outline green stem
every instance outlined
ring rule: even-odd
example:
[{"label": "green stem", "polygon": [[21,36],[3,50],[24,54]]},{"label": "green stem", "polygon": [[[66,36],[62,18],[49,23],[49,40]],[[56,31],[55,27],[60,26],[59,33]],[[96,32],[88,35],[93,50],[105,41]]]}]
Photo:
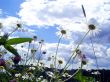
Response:
[{"label": "green stem", "polygon": [[16,29],[14,30],[9,34],[7,35],[9,36],[14,33],[14,32],[18,30],[18,28],[14,28]]},{"label": "green stem", "polygon": [[26,65],[26,64],[28,60],[27,58],[28,58],[30,46],[30,41],[28,47],[28,52],[27,53],[25,65]]},{"label": "green stem", "polygon": [[[75,59],[77,55],[77,54],[75,54],[76,51],[79,48],[80,45],[89,32],[90,32],[90,30],[87,31],[87,32],[81,40],[73,52],[71,56],[67,62],[65,66],[63,69],[66,70],[68,67],[67,66],[71,60],[72,58],[73,57],[73,59]],[[74,56],[74,54],[76,55]],[[74,57],[73,56],[74,56]]]},{"label": "green stem", "polygon": [[39,58],[37,64],[38,65],[40,61],[42,55],[41,50],[42,52],[41,48],[42,50],[42,42],[40,46],[40,51]]},{"label": "green stem", "polygon": [[55,55],[55,59],[54,64],[56,69],[56,63],[58,51],[61,39],[62,39],[63,35],[64,34],[62,34],[58,41],[57,47]]}]

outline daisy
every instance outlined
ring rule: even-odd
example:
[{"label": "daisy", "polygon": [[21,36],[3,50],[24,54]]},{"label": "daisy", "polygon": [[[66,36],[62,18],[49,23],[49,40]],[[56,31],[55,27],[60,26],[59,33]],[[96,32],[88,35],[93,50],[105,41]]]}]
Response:
[{"label": "daisy", "polygon": [[88,29],[89,31],[90,29],[89,36],[94,36],[98,34],[99,34],[99,33],[101,30],[97,24],[93,23],[89,23],[87,27]]},{"label": "daisy", "polygon": [[49,77],[54,78],[55,78],[55,76],[53,72],[49,71],[46,72],[46,73]]},{"label": "daisy", "polygon": [[86,65],[87,61],[87,59],[85,55],[85,54],[82,53],[81,50],[77,49],[76,52],[76,53],[80,59],[83,65]]},{"label": "daisy", "polygon": [[62,38],[70,40],[71,38],[72,40],[71,35],[72,37],[72,33],[69,29],[65,29],[61,27],[59,29],[58,27],[58,32],[55,33],[59,36],[62,36]]}]

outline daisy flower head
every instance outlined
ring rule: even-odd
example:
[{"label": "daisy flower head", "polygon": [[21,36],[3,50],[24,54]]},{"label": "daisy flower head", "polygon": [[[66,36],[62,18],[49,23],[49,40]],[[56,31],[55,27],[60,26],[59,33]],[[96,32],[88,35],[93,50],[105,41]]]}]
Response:
[{"label": "daisy flower head", "polygon": [[63,64],[63,61],[62,60],[58,60],[59,65],[60,64]]},{"label": "daisy flower head", "polygon": [[66,29],[62,27],[58,27],[57,29],[59,30],[55,33],[59,36],[62,36],[64,39],[69,40],[71,39],[72,32],[68,29]]},{"label": "daisy flower head", "polygon": [[98,34],[99,34],[99,33],[101,30],[99,26],[99,24],[97,20],[93,18],[92,18],[88,21],[87,30],[90,30],[89,35],[90,36],[94,36]]},{"label": "daisy flower head", "polygon": [[53,72],[49,71],[46,72],[46,73],[49,77],[54,78],[55,78],[55,76]]}]

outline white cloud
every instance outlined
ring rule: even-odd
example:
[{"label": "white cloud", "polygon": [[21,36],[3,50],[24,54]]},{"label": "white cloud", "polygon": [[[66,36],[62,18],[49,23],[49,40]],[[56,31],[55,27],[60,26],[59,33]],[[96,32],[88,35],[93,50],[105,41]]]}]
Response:
[{"label": "white cloud", "polygon": [[[91,22],[96,24],[97,28],[99,28],[103,31],[101,31],[99,37],[100,39],[104,38],[104,40],[109,41],[107,40],[108,38],[106,37],[110,36],[108,33],[110,32],[110,31],[106,30],[106,29],[110,28],[108,26],[109,21],[110,11],[108,10],[110,7],[108,1],[109,3],[109,0],[105,1],[106,0],[88,0],[84,1],[78,0],[27,0],[21,4],[21,9],[18,14],[21,18],[22,21],[26,23],[24,24],[31,26],[36,25],[37,27],[35,28],[42,28],[42,26],[45,27],[45,25],[50,26],[59,25],[59,27],[56,27],[58,30],[62,28],[65,29],[70,32],[69,34],[69,38],[73,38],[74,39],[70,40],[70,44],[60,44],[58,52],[58,57],[63,59],[64,63],[65,61],[66,63],[71,55],[72,50],[74,49],[76,45],[75,43],[81,40],[83,33],[87,31],[87,27],[86,23],[81,7],[82,3],[84,5],[87,16],[87,20],[90,24]],[[96,41],[94,45],[95,49],[96,55],[98,59],[99,66],[101,66],[101,68],[105,67],[109,64],[109,60],[110,56],[109,55],[110,51],[107,47],[106,45],[97,42]],[[89,63],[88,64],[88,68],[94,68],[95,66],[95,61],[92,49],[91,43],[86,41],[84,44],[81,44],[81,49],[84,54],[86,54]],[[55,54],[56,47],[57,43],[47,43],[46,42],[44,50],[45,48],[47,52],[44,59]],[[14,17],[7,17],[6,20],[2,19],[0,19],[0,21],[3,21],[3,23],[7,28],[8,26],[10,30],[10,25],[13,25],[15,21],[19,20],[18,18]],[[73,64],[76,69],[79,65],[79,63],[77,59],[76,59]],[[35,32],[36,31],[31,30],[31,32]],[[97,37],[94,37],[94,41],[96,38]],[[88,38],[87,39],[88,41]]]},{"label": "white cloud", "polygon": [[107,3],[106,5],[103,3],[107,2],[103,0],[99,1],[101,0],[91,0],[93,1],[88,0],[84,1],[78,0],[53,0],[55,1],[51,0],[28,0],[24,2],[21,5],[21,9],[18,14],[19,14],[19,15],[23,21],[24,21],[29,25],[38,25],[42,26],[42,25],[46,26],[44,25],[49,25],[53,26],[55,24],[59,25],[65,28],[67,28],[73,31],[78,31],[83,32],[84,30],[84,25],[85,19],[84,19],[81,7],[82,3],[83,4],[85,8],[87,16],[87,19],[90,20],[91,18],[98,19],[96,20],[100,23],[102,23],[102,21],[108,18],[108,14],[105,15],[105,13],[110,12],[105,9],[110,7],[109,4],[106,8]]},{"label": "white cloud", "polygon": [[[20,23],[22,26],[22,28],[17,30],[19,31],[14,33],[19,35],[15,35],[16,37],[20,36],[24,37],[22,36],[27,36],[28,35],[29,37],[32,36],[31,37],[36,34],[34,32],[36,31],[30,28],[27,28],[29,27],[24,25],[26,24],[22,21],[21,20],[21,19],[16,17],[10,16],[8,16],[4,18],[0,18],[0,23],[2,23],[2,28],[0,30],[2,36],[4,33],[9,33],[16,29],[17,25],[15,24]],[[29,35],[27,34],[31,34]],[[20,33],[21,33],[21,34],[20,35]]]}]

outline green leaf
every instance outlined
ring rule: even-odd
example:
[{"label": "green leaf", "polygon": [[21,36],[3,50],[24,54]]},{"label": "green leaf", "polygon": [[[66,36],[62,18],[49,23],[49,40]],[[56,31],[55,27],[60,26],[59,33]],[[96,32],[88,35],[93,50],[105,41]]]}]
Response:
[{"label": "green leaf", "polygon": [[19,55],[16,49],[11,46],[7,44],[3,46],[5,47],[4,48],[13,54],[17,56],[19,56]]},{"label": "green leaf", "polygon": [[83,76],[82,74],[82,70],[81,68],[77,74],[76,74],[74,78],[78,80],[80,81],[78,82],[94,82],[94,79],[93,78],[88,76],[87,78],[87,76]]},{"label": "green leaf", "polygon": [[32,41],[32,38],[15,38],[7,40],[7,44],[11,45],[18,44],[26,42],[28,42]]}]

